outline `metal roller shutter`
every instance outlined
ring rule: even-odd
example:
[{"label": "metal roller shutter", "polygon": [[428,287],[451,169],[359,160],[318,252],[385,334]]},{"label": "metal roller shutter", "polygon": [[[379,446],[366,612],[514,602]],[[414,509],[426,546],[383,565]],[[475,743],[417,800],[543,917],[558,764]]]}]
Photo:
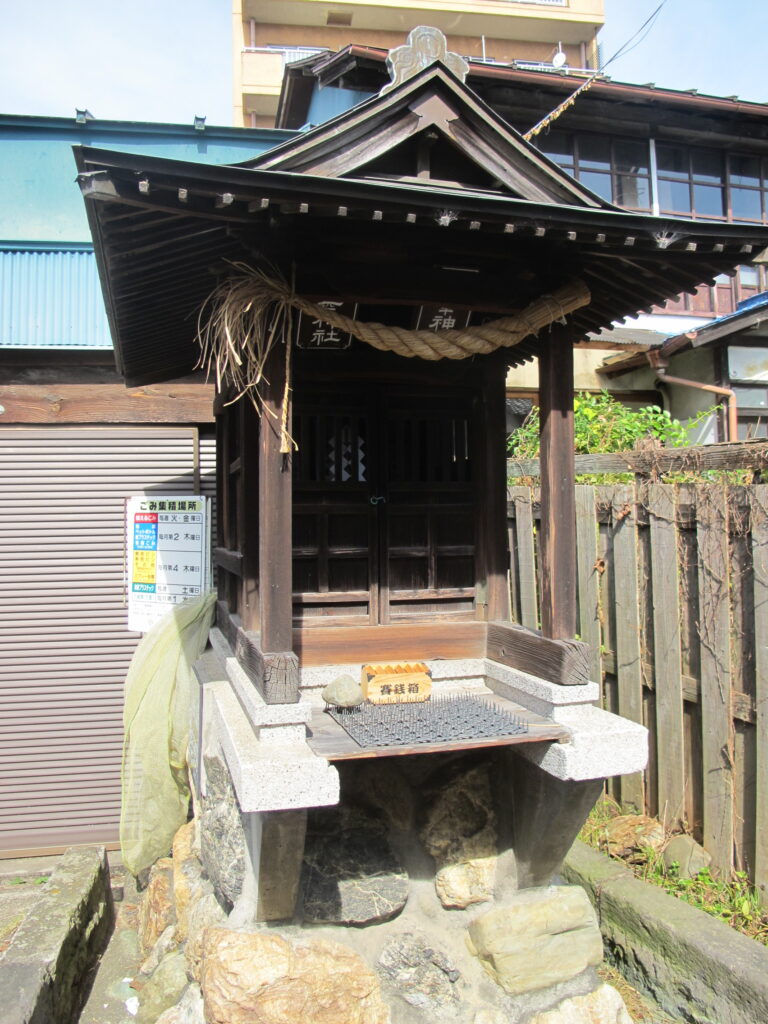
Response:
[{"label": "metal roller shutter", "polygon": [[124,597],[124,498],[137,494],[215,493],[214,440],[200,437],[196,428],[63,428],[49,429],[8,428],[0,431],[0,855],[57,848],[79,843],[114,842],[118,837],[123,680],[139,635],[127,631]]}]

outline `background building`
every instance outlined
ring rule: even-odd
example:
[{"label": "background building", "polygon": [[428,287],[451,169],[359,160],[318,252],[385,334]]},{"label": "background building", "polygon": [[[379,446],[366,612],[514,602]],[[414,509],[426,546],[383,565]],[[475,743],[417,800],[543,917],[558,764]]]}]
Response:
[{"label": "background building", "polygon": [[234,124],[249,127],[273,125],[285,66],[322,50],[337,51],[350,44],[389,49],[402,44],[409,30],[424,23],[442,29],[452,51],[493,62],[550,62],[561,47],[569,66],[594,69],[598,64],[596,34],[604,22],[604,0],[462,0],[418,0],[406,3],[395,0],[350,0],[342,4],[316,0],[233,0]]}]

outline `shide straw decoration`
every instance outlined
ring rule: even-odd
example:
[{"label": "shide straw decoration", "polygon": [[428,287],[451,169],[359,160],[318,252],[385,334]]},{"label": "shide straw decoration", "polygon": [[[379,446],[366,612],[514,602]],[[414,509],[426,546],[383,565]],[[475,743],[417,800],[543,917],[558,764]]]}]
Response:
[{"label": "shide straw decoration", "polygon": [[414,330],[359,321],[300,297],[275,270],[272,274],[236,261],[232,266],[236,273],[220,283],[204,303],[198,319],[197,341],[202,352],[198,363],[214,376],[219,393],[227,383],[235,390],[233,402],[247,394],[260,415],[266,408],[259,392],[268,355],[276,345],[284,345],[286,354],[286,382],[282,405],[281,428],[281,451],[286,453],[297,447],[286,429],[290,389],[290,355],[294,310],[334,326],[377,349],[428,360],[461,359],[515,345],[590,302],[590,291],[581,280],[573,280],[549,295],[541,296],[515,315],[501,318],[482,325],[447,331]]}]

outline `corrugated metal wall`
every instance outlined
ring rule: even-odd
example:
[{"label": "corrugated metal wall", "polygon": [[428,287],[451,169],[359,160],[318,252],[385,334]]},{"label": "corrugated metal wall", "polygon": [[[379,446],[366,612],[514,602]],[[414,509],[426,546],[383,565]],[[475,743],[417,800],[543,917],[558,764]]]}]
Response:
[{"label": "corrugated metal wall", "polygon": [[197,486],[210,495],[214,490],[214,439],[199,439],[195,428],[67,428],[53,429],[0,429],[0,853],[115,840],[118,834],[123,680],[139,635],[127,632],[124,599],[124,498],[138,493],[195,493]]},{"label": "corrugated metal wall", "polygon": [[0,251],[0,295],[4,296],[0,308],[0,347],[42,348],[112,349],[111,342],[94,253],[90,252],[66,251]]}]

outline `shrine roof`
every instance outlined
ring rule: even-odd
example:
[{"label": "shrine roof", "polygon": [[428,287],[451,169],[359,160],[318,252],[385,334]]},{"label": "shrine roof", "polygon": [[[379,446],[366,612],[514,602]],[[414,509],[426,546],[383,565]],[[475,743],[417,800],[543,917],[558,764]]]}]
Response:
[{"label": "shrine roof", "polygon": [[[438,301],[504,316],[576,278],[587,283],[592,302],[568,316],[575,337],[599,330],[737,267],[768,245],[768,227],[696,221],[626,212],[591,193],[522,138],[444,67],[436,64],[391,90],[245,164],[218,166],[86,148],[76,148],[80,187],[86,200],[118,362],[128,382],[138,384],[180,376],[192,370],[198,355],[194,341],[198,312],[220,274],[230,273],[232,263],[278,267],[293,279],[296,292],[313,299],[347,298],[363,304],[413,304]],[[531,337],[507,353],[511,364],[533,357],[544,340]]]}]

